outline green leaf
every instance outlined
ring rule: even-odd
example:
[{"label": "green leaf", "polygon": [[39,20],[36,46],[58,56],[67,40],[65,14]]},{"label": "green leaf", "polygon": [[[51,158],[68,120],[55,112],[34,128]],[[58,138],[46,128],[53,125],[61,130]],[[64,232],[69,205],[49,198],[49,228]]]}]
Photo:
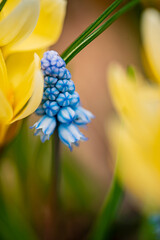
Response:
[{"label": "green leaf", "polygon": [[115,220],[119,210],[119,207],[121,203],[123,195],[123,191],[120,184],[119,183],[116,176],[115,175],[115,179],[114,179],[112,184],[111,189],[110,189],[101,211],[94,226],[93,225],[93,230],[89,238],[91,240],[109,240],[109,235],[111,226],[114,221]]},{"label": "green leaf", "polygon": [[8,0],[2,0],[2,2],[0,4],[0,10],[1,12],[3,8],[7,1]]},{"label": "green leaf", "polygon": [[91,33],[112,13],[121,2],[123,2],[123,0],[118,0],[114,1],[100,16],[83,32],[82,33],[69,47],[62,53],[61,57],[64,59],[66,59],[66,56],[75,48]]},{"label": "green leaf", "polygon": [[66,63],[67,64],[84,48],[96,38],[102,33],[113,23],[122,15],[127,12],[131,9],[137,4],[138,4],[140,0],[132,0],[118,11],[112,16],[101,26],[92,33],[85,38],[80,41],[79,44],[74,47],[74,49],[71,49],[71,51],[65,55],[63,54],[62,53],[63,58]]}]

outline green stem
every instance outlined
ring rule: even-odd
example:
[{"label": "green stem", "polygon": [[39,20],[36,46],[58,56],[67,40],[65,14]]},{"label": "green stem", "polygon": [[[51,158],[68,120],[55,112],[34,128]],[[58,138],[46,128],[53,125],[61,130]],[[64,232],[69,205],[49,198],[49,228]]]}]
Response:
[{"label": "green stem", "polygon": [[[59,194],[60,177],[60,169],[61,171],[60,166],[61,166],[60,161],[60,142],[58,134],[58,130],[56,128],[55,133],[52,139],[52,180],[54,191],[54,196],[52,197],[56,198],[57,203],[58,202]],[[55,199],[54,200],[55,202]]]},{"label": "green stem", "polygon": [[116,173],[113,182],[106,199],[103,206],[102,210],[99,215],[93,230],[90,237],[88,238],[91,240],[109,240],[109,232],[111,228],[111,226],[119,210],[119,207],[121,203],[123,196],[123,191],[117,179]]},{"label": "green stem", "polygon": [[56,128],[55,133],[52,137],[52,159],[51,165],[52,163],[51,174],[51,185],[49,197],[50,204],[51,210],[51,215],[49,221],[51,224],[52,225],[48,228],[52,231],[48,233],[48,234],[52,236],[52,239],[58,239],[59,229],[59,221],[60,211],[59,204],[60,186],[60,170],[61,165],[60,160],[60,142],[58,134],[58,130]]},{"label": "green stem", "polygon": [[66,56],[62,55],[64,60],[66,63],[67,64],[84,48],[97,37],[103,32],[115,21],[122,15],[132,8],[137,4],[139,3],[139,0],[133,0],[127,4],[122,8],[118,11],[109,19],[101,26],[91,34],[87,37],[77,46],[69,53]]},{"label": "green stem", "polygon": [[3,0],[0,4],[0,10],[1,12],[3,8],[7,1],[8,0]]},{"label": "green stem", "polygon": [[120,3],[124,1],[122,0],[117,0],[107,8],[96,20],[96,21],[93,22],[79,37],[64,51],[61,56],[62,56],[63,59],[78,45],[92,32],[114,11],[112,10],[115,10]]}]

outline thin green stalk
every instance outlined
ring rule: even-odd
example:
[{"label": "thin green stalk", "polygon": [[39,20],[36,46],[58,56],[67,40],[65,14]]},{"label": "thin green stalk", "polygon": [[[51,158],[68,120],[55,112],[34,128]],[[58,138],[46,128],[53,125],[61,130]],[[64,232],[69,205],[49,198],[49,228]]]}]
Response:
[{"label": "thin green stalk", "polygon": [[0,4],[0,10],[1,12],[3,8],[7,1],[8,0],[2,0],[2,2]]},{"label": "thin green stalk", "polygon": [[139,3],[139,0],[133,0],[127,4],[122,8],[118,11],[109,19],[101,26],[91,34],[87,37],[74,49],[69,53],[68,54],[68,55],[63,57],[63,58],[67,65],[83,48],[84,48],[97,37],[103,32],[115,21],[122,15],[128,11],[132,8],[137,4]]},{"label": "thin green stalk", "polygon": [[61,56],[63,57],[61,58],[65,58],[71,51],[72,50],[78,45],[91,33],[110,15],[113,11],[114,10],[125,0],[117,0],[111,4],[95,21],[84,31],[83,32],[67,49],[63,52]]},{"label": "thin green stalk", "polygon": [[52,139],[52,176],[51,174],[52,178],[52,181],[54,190],[53,194],[54,202],[56,199],[56,204],[58,203],[59,193],[60,177],[60,170],[61,172],[60,165],[61,167],[60,158],[60,140],[59,138],[57,129],[56,128],[55,133]]},{"label": "thin green stalk", "polygon": [[112,224],[118,213],[119,209],[123,196],[123,191],[117,179],[116,173],[115,172],[115,177],[113,181],[112,185],[103,206],[102,210],[99,215],[95,225],[94,224],[93,230],[90,236],[89,237],[90,240],[109,240],[109,235],[111,227]]},{"label": "thin green stalk", "polygon": [[60,173],[61,169],[60,154],[60,142],[58,134],[58,130],[56,128],[55,133],[52,137],[52,156],[51,161],[52,166],[51,167],[51,185],[49,197],[49,202],[51,209],[49,219],[51,226],[48,226],[51,232],[47,233],[52,236],[52,239],[58,239],[59,231],[59,224],[60,208],[59,204],[60,190]]}]

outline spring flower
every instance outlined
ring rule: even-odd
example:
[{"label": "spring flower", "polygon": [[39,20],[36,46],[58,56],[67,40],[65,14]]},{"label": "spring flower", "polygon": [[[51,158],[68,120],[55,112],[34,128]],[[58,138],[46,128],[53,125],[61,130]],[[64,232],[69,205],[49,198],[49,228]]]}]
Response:
[{"label": "spring flower", "polygon": [[40,58],[39,58],[48,47],[56,42],[61,32],[65,15],[66,1],[62,0],[19,0],[17,1],[7,1],[0,13],[0,27],[1,31],[0,36],[0,112],[0,146],[4,144],[6,138],[8,139],[7,134],[13,135],[12,134],[17,125],[16,121],[26,117],[35,111],[41,101],[43,92],[43,76],[40,67]]},{"label": "spring flower", "polygon": [[115,107],[118,113],[120,119],[111,122],[109,132],[109,136],[111,137],[114,148],[114,152],[118,152],[119,159],[118,162],[118,174],[121,180],[128,190],[140,200],[147,209],[152,210],[160,208],[160,189],[159,185],[160,181],[160,87],[156,85],[152,85],[146,82],[139,73],[132,69],[134,74],[129,73],[116,63],[109,68],[108,78],[111,96]]},{"label": "spring flower", "polygon": [[41,141],[43,142],[49,139],[54,132],[57,126],[60,140],[67,146],[72,150],[72,144],[78,146],[80,140],[85,141],[87,140],[85,136],[79,130],[78,126],[84,126],[90,122],[93,117],[94,117],[92,113],[80,106],[80,99],[79,94],[75,91],[75,87],[74,83],[71,79],[71,75],[69,71],[66,67],[66,65],[62,58],[54,51],[48,51],[44,53],[44,56],[41,61],[41,67],[43,71],[44,77],[44,91],[42,101],[40,105],[36,111],[37,114],[42,116],[39,121],[34,124],[32,128],[35,128],[35,135],[40,135]]},{"label": "spring flower", "polygon": [[154,9],[149,9],[145,10],[142,16],[141,33],[142,31],[143,53],[143,57],[145,68],[147,72],[150,79],[160,83],[160,14],[158,10]]}]

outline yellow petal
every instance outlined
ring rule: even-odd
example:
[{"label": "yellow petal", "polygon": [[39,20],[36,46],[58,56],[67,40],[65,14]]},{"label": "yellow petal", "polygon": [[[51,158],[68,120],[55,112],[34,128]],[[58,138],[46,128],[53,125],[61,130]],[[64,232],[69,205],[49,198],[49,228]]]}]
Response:
[{"label": "yellow petal", "polygon": [[10,82],[12,85],[14,96],[14,104],[13,102],[14,116],[15,116],[23,109],[31,97],[32,96],[35,84],[35,75],[39,74],[40,80],[40,84],[41,82],[41,78],[40,61],[39,57],[36,55],[34,59],[34,53],[25,53],[27,54],[19,53],[12,55],[8,57],[6,63],[7,63],[8,75]]},{"label": "yellow petal", "polygon": [[141,24],[142,35],[143,45],[146,57],[150,67],[150,71],[152,71],[155,77],[155,80],[159,82],[160,82],[160,15],[158,11],[154,9],[149,9],[145,11],[142,18],[142,26]]},{"label": "yellow petal", "polygon": [[13,115],[12,107],[11,106],[5,96],[1,90],[0,91],[0,123],[5,123],[7,124],[11,119]]},{"label": "yellow petal", "polygon": [[[155,164],[154,159],[154,155],[151,155],[146,149],[142,149],[142,147],[139,142],[134,141],[131,137],[126,131],[121,129],[120,133],[119,150],[120,158],[118,164],[119,174],[120,178],[130,192],[142,201],[142,202],[151,207],[160,207],[160,190],[159,186],[160,178],[160,164]],[[152,151],[151,144],[149,150]]]},{"label": "yellow petal", "polygon": [[43,76],[40,70],[39,69],[39,59],[38,55],[35,54],[35,59],[36,67],[37,67],[34,73],[34,79],[33,83],[34,83],[33,89],[31,95],[31,99],[30,97],[29,101],[25,107],[16,115],[12,121],[13,122],[14,122],[21,119],[26,117],[30,115],[37,109],[41,102],[43,94],[43,89],[44,83]]},{"label": "yellow petal", "polygon": [[8,80],[7,71],[6,65],[3,57],[2,51],[0,49],[0,88],[5,95],[6,97],[9,92],[9,84]]},{"label": "yellow petal", "polygon": [[13,48],[9,50],[13,52],[18,51],[22,51],[27,50],[25,51],[43,49],[48,47],[53,44],[57,41],[61,33],[63,25],[66,9],[66,0],[41,0],[40,2],[41,6],[40,10],[40,14],[37,25],[34,31],[29,38],[28,38],[20,44],[12,47]]},{"label": "yellow petal", "polygon": [[7,0],[5,4],[5,7],[3,7],[0,13],[0,20],[1,20],[7,17],[15,8],[21,1],[22,0],[13,0],[15,1],[11,0]]},{"label": "yellow petal", "polygon": [[[21,1],[5,18],[0,21],[0,30],[1,28],[0,37],[0,46],[4,46],[9,45],[8,47],[10,47],[14,44],[16,44],[23,40],[31,34],[35,27],[38,19],[39,14],[40,6],[39,0],[21,0]],[[5,47],[4,52],[7,52],[7,48]]]},{"label": "yellow petal", "polygon": [[[160,168],[159,155],[156,153],[154,154],[153,144],[149,144],[148,148],[144,148],[142,143],[134,139],[125,126],[118,121],[115,121],[115,119],[111,119],[111,120],[107,126],[107,134],[112,144],[113,149],[113,153],[118,152],[118,175],[123,184],[127,189],[130,193],[137,197],[141,202],[151,208],[154,207],[160,207],[160,191],[159,187],[160,175]],[[137,131],[137,129],[134,130]],[[150,141],[150,139],[147,140]]]},{"label": "yellow petal", "polygon": [[[145,135],[146,140],[148,138],[152,138],[153,133],[157,132],[157,126],[159,126],[160,112],[160,88],[149,85],[145,82],[143,83],[138,80],[142,80],[140,75],[140,79],[134,79],[136,80],[131,79],[121,66],[114,64],[110,66],[108,75],[109,85],[110,90],[112,99],[116,109],[119,113],[120,117],[128,129],[132,134],[132,135],[140,140],[145,143],[143,139]],[[136,129],[137,131],[133,130]],[[136,76],[139,77],[139,75]]]},{"label": "yellow petal", "polygon": [[145,71],[147,78],[153,81],[153,80],[157,82],[158,82],[157,75],[156,76],[155,71],[152,71],[151,68],[150,64],[146,55],[146,53],[142,47],[141,53],[142,61]]},{"label": "yellow petal", "polygon": [[108,71],[108,82],[111,94],[116,108],[122,116],[126,116],[130,117],[134,116],[137,111],[137,108],[135,103],[136,99],[137,85],[136,81],[130,80],[132,79],[129,80],[127,75],[124,69],[118,64],[111,64]]},{"label": "yellow petal", "polygon": [[112,66],[109,72],[109,85],[111,90],[111,94],[116,108],[118,110],[121,122],[119,121],[112,121],[109,126],[109,132],[108,136],[110,137],[114,147],[114,152],[118,152],[119,156],[118,169],[121,180],[130,192],[140,199],[144,203],[152,208],[154,206],[160,208],[160,191],[159,187],[160,177],[160,150],[159,146],[160,138],[160,87],[156,85],[147,84],[147,82],[141,82],[141,78],[138,77],[134,79],[129,76],[119,65],[112,65]]}]

